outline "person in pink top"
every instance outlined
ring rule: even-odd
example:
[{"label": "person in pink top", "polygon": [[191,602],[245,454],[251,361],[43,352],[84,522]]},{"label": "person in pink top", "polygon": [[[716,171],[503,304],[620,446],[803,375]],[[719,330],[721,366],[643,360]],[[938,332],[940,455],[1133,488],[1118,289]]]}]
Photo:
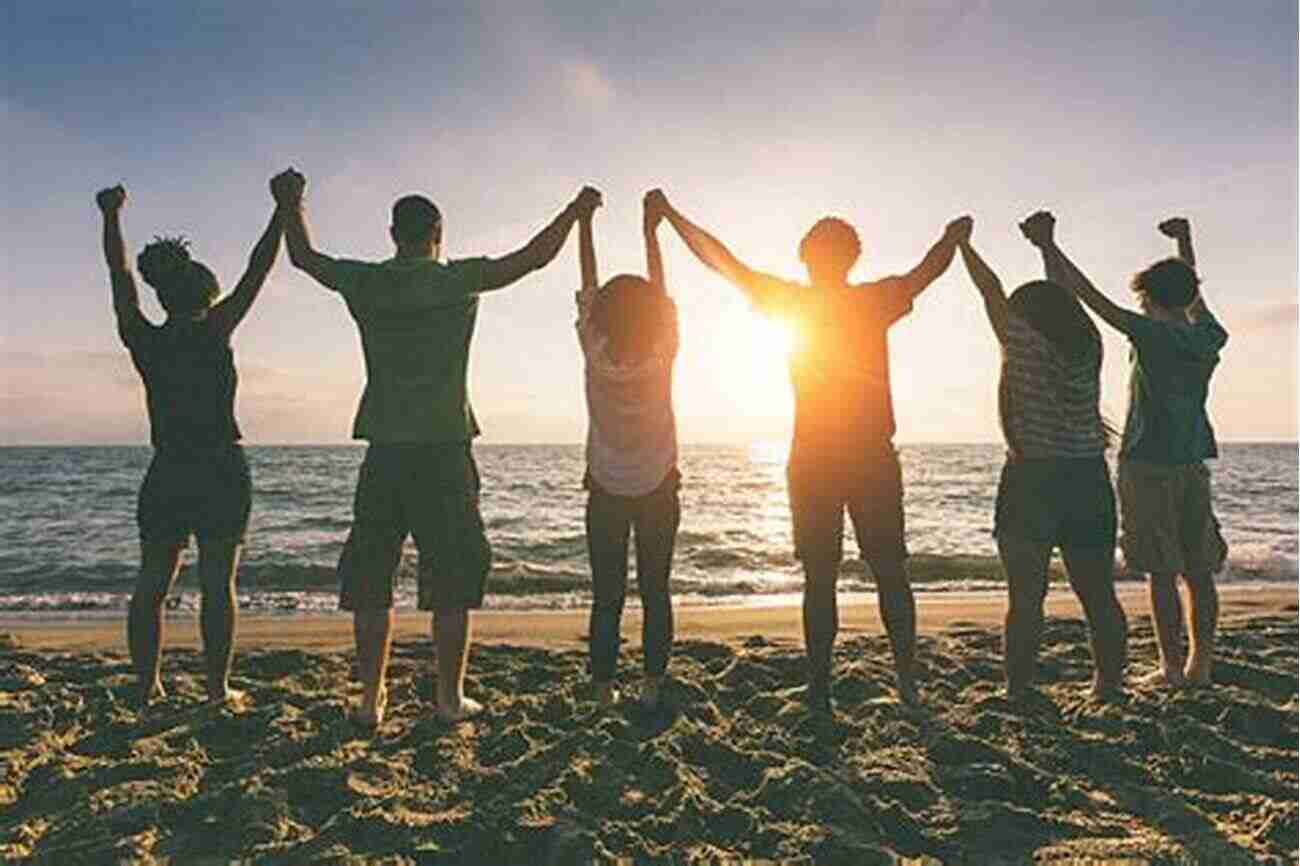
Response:
[{"label": "person in pink top", "polygon": [[618,654],[621,617],[627,590],[629,537],[635,532],[638,586],[643,612],[644,678],[640,700],[647,709],[657,708],[674,635],[669,586],[672,556],[680,517],[676,425],[672,402],[672,372],[678,348],[676,309],[666,290],[656,231],[666,201],[654,190],[645,196],[643,221],[648,278],[622,273],[600,286],[597,277],[591,209],[579,216],[581,289],[577,294],[577,332],[584,356],[585,391],[588,409],[586,534],[593,581],[593,599],[590,624],[590,666],[597,703],[608,706],[618,699],[614,683]]}]

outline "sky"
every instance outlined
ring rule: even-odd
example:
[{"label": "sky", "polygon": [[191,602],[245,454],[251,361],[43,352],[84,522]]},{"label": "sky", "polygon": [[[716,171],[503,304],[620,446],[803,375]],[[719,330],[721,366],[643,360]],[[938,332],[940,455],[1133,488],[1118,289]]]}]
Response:
[{"label": "sky", "polygon": [[[387,210],[397,196],[419,190],[442,208],[446,256],[500,255],[519,247],[589,182],[605,192],[595,231],[601,275],[643,270],[639,200],[655,185],[753,267],[799,278],[800,235],[821,215],[842,215],[858,228],[865,251],[853,278],[866,280],[910,269],[955,215],[974,215],[974,243],[1009,288],[1042,274],[1015,221],[1043,206],[1057,213],[1059,243],[1112,298],[1130,305],[1129,276],[1173,248],[1154,225],[1176,213],[1191,219],[1206,298],[1232,335],[1213,383],[1210,412],[1222,440],[1297,439],[1297,6],[1293,1],[1040,3],[1036,0],[855,0],[851,2],[352,3],[330,2],[63,3],[3,3],[5,55],[0,112],[4,183],[0,196],[0,444],[147,443],[143,388],[115,334],[93,193],[119,181],[129,188],[124,223],[131,258],[153,235],[181,233],[230,289],[273,208],[265,182],[289,164],[308,176],[307,213],[318,249],[336,256],[381,259],[391,254]],[[345,443],[364,377],[357,331],[341,301],[282,260],[234,341],[241,381],[237,412],[248,443]],[[581,442],[586,428],[580,353],[573,332],[577,233],[550,267],[483,299],[471,360],[471,396],[488,442]],[[733,288],[694,260],[670,230],[662,230],[668,283],[680,307],[682,339],[674,396],[683,442],[748,442],[788,437],[791,403],[779,344]],[[899,441],[998,441],[995,392],[1000,354],[959,260],[890,334]],[[1127,345],[1106,327],[1102,412],[1122,422],[1127,400]],[[146,313],[162,320],[153,292],[141,284]]]}]

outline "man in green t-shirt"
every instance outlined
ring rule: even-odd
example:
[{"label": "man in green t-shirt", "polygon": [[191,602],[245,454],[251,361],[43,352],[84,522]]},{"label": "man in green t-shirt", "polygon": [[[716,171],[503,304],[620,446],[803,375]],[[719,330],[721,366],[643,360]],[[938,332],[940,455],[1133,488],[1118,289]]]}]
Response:
[{"label": "man in green t-shirt", "polygon": [[[1026,222],[1026,234],[1062,272],[1061,282],[1102,319],[1128,337],[1131,344],[1130,400],[1119,457],[1118,488],[1121,510],[1121,544],[1129,570],[1147,573],[1152,614],[1159,649],[1160,669],[1150,677],[1155,684],[1168,687],[1209,685],[1219,607],[1214,575],[1223,565],[1228,551],[1212,509],[1210,475],[1203,461],[1218,456],[1214,433],[1206,411],[1209,383],[1229,335],[1207,307],[1197,276],[1188,220],[1176,217],[1159,223],[1159,230],[1177,243],[1178,257],[1161,259],[1132,278],[1142,314],[1123,309],[1100,293],[1054,242],[1052,215],[1040,211]],[[1188,589],[1189,652],[1184,659],[1181,608],[1176,584],[1180,574]]]},{"label": "man in green t-shirt", "polygon": [[305,178],[291,168],[273,180],[292,263],[343,297],[360,332],[368,379],[353,426],[353,438],[369,441],[354,499],[354,522],[339,562],[341,608],[353,611],[358,663],[365,694],[353,718],[371,728],[382,722],[386,703],[385,677],[393,623],[393,580],[407,534],[413,534],[420,554],[418,607],[432,612],[437,661],[437,715],[449,720],[462,719],[482,708],[462,694],[469,639],[469,610],[481,607],[491,556],[478,506],[479,479],[470,444],[479,431],[467,392],[468,353],[476,321],[479,293],[505,287],[552,261],[577,219],[599,204],[600,194],[589,186],[525,246],[505,257],[440,262],[441,216],[435,204],[419,195],[404,196],[393,205],[390,235],[396,247],[395,257],[379,263],[332,258],[313,249],[301,207]]}]

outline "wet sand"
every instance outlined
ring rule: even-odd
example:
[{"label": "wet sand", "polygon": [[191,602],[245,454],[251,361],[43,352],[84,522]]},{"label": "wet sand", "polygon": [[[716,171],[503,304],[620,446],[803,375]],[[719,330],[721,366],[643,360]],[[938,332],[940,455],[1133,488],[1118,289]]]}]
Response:
[{"label": "wet sand", "polygon": [[[1155,665],[1155,647],[1140,594],[1123,596],[1131,621],[1130,689],[1122,701],[1104,706],[1085,698],[1091,668],[1084,627],[1068,594],[1051,597],[1037,696],[1014,708],[1001,698],[1000,598],[921,598],[925,708],[909,711],[894,698],[888,650],[871,604],[844,607],[832,717],[808,716],[798,700],[803,671],[798,608],[682,609],[667,712],[645,715],[630,701],[602,714],[586,697],[584,614],[485,613],[478,617],[467,692],[488,704],[484,716],[449,727],[432,720],[428,616],[403,615],[390,676],[390,717],[377,735],[359,730],[346,720],[347,702],[357,694],[346,617],[245,619],[234,681],[251,699],[236,710],[202,704],[202,665],[191,620],[173,624],[163,670],[171,697],[144,711],[137,710],[119,621],[0,621],[0,811],[0,857],[48,863],[612,863],[715,863],[751,861],[872,865],[910,856],[917,863],[1292,863],[1298,834],[1296,591],[1227,591],[1214,689],[1173,693],[1135,682]],[[637,618],[629,613],[619,677],[629,693],[638,679]]]}]

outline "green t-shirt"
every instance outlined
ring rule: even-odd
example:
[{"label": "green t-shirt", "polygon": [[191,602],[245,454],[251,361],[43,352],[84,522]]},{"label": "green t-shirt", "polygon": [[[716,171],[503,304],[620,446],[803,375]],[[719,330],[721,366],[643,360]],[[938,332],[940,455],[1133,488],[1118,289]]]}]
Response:
[{"label": "green t-shirt", "polygon": [[335,259],[322,282],[341,293],[360,331],[367,375],[367,380],[353,426],[353,438],[388,443],[469,441],[480,432],[467,393],[468,353],[476,322],[478,294],[482,290],[485,259],[479,258],[442,263],[429,259],[393,259],[377,263]]},{"label": "green t-shirt", "polygon": [[1206,312],[1193,324],[1176,324],[1157,321],[1137,314],[1130,314],[1123,329],[1131,341],[1130,401],[1120,453],[1121,458],[1168,464],[1187,464],[1218,456],[1215,437],[1205,409],[1209,382],[1228,334],[1213,316]]}]

